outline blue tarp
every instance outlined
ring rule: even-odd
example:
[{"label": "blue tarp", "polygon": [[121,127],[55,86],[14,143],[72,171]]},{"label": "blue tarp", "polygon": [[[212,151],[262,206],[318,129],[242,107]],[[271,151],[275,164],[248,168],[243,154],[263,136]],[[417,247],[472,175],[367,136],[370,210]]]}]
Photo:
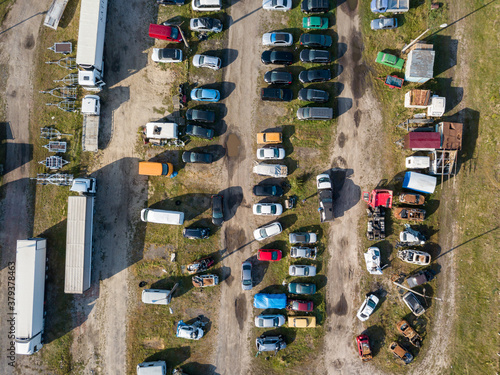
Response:
[{"label": "blue tarp", "polygon": [[432,176],[427,175],[414,172],[406,172],[403,183],[403,188],[410,189],[418,192],[431,194],[434,192],[437,182],[437,178]]},{"label": "blue tarp", "polygon": [[286,307],[287,303],[287,299],[286,294],[269,294],[259,293],[254,296],[254,308],[264,309],[271,308],[278,309],[282,309]]}]

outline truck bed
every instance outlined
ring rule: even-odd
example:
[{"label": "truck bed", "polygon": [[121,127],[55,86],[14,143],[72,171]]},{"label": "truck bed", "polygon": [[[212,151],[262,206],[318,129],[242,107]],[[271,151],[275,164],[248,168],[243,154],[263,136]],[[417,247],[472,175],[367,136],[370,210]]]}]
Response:
[{"label": "truck bed", "polygon": [[98,144],[99,122],[99,115],[85,115],[84,113],[83,118],[82,143],[82,151],[97,152],[98,150]]}]

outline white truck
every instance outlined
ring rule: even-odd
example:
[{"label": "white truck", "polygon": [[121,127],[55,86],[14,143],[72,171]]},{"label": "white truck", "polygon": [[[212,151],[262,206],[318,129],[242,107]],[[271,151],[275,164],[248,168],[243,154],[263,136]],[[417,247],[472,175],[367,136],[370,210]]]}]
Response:
[{"label": "white truck", "polygon": [[371,0],[371,11],[374,13],[384,13],[388,12],[393,13],[398,13],[407,12],[409,9],[409,0]]},{"label": "white truck", "polygon": [[277,164],[257,163],[253,168],[253,172],[259,175],[265,176],[276,177],[287,177],[288,172],[287,167],[288,166]]},{"label": "white truck", "polygon": [[76,62],[80,69],[78,73],[78,82],[83,88],[93,91],[100,91],[105,85],[103,79],[104,69],[103,52],[107,11],[107,0],[82,0],[81,5]]},{"label": "white truck", "polygon": [[77,178],[73,179],[72,184],[70,190],[71,191],[79,193],[79,195],[87,195],[91,196],[95,195],[96,191],[96,178]]},{"label": "white truck", "polygon": [[82,101],[81,112],[83,116],[82,143],[82,151],[97,152],[98,150],[98,139],[100,116],[100,100],[99,96],[95,95],[86,95]]},{"label": "white truck", "polygon": [[46,265],[46,239],[38,238],[32,238],[24,240],[18,240],[16,254],[15,297],[15,354],[30,355],[36,352],[42,348],[42,337],[44,329],[44,296]]}]

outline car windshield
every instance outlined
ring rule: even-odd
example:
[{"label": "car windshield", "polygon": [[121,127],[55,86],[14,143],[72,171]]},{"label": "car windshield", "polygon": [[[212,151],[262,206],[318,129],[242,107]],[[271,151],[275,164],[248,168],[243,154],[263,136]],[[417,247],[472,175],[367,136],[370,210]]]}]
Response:
[{"label": "car windshield", "polygon": [[275,250],[273,253],[272,251],[272,260],[277,260],[278,256],[278,254]]},{"label": "car windshield", "polygon": [[263,238],[266,238],[267,237],[267,233],[265,229],[260,229],[259,234],[260,232],[260,236]]},{"label": "car windshield", "polygon": [[201,98],[203,97],[203,93],[201,89],[197,89],[199,90],[195,91],[195,95],[197,98]]},{"label": "car windshield", "polygon": [[279,149],[274,149],[274,157],[278,158],[279,156]]},{"label": "car windshield", "polygon": [[376,303],[372,300],[368,300],[368,301],[367,305],[371,308],[373,309],[374,307],[375,309]]},{"label": "car windshield", "polygon": [[278,327],[279,325],[279,317],[278,319],[277,317],[273,319],[273,326]]},{"label": "car windshield", "polygon": [[250,284],[252,283],[250,279],[246,279],[244,280],[243,280],[242,284],[246,286],[248,285],[252,285]]},{"label": "car windshield", "polygon": [[271,191],[273,195],[276,195],[277,194],[277,190],[275,186],[272,186]]},{"label": "car windshield", "polygon": [[329,182],[329,178],[325,177],[321,178],[319,180],[320,183],[326,182]]},{"label": "car windshield", "polygon": [[273,205],[271,207],[270,205],[270,210],[271,214],[276,214],[276,207],[277,206]]},{"label": "car windshield", "polygon": [[171,38],[173,39],[177,39],[179,34],[179,31],[177,27],[172,27],[171,30]]}]

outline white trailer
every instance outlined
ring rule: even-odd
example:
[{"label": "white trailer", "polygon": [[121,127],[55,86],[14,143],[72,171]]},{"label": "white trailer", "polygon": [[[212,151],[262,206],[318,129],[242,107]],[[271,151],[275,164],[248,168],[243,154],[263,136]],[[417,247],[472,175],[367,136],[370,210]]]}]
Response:
[{"label": "white trailer", "polygon": [[97,152],[98,150],[98,138],[100,118],[100,100],[99,96],[95,95],[87,95],[83,98],[82,103],[81,112],[83,116],[82,143],[82,151]]},{"label": "white trailer", "polygon": [[32,238],[30,239],[17,241],[16,262],[15,293],[15,354],[30,355],[36,352],[42,348],[42,337],[44,329],[44,296],[46,265],[46,239],[38,238]]},{"label": "white trailer", "polygon": [[64,292],[70,294],[81,294],[91,287],[91,282],[92,239],[93,227],[94,196],[81,196],[72,196],[68,197],[68,209],[67,224],[66,247],[65,278],[65,283]]},{"label": "white trailer", "polygon": [[287,177],[288,172],[287,170],[287,166],[283,165],[276,164],[258,163],[253,168],[253,172],[259,175],[265,176],[276,177]]},{"label": "white trailer", "polygon": [[105,31],[107,12],[107,0],[82,0],[81,5],[77,51],[76,62],[80,69],[78,76],[78,83],[86,89],[94,91],[100,91],[105,84],[103,80],[104,68],[103,55],[103,51],[105,36]]}]

